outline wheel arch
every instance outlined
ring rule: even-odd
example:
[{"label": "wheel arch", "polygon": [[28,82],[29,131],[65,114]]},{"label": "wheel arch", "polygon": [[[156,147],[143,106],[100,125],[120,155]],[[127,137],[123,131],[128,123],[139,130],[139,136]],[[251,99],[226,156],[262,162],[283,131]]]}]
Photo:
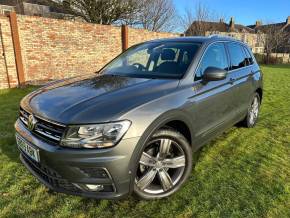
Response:
[{"label": "wheel arch", "polygon": [[[172,120],[168,122],[164,125],[164,127],[168,127],[173,129],[181,133],[187,140],[192,147],[192,138],[191,131],[187,124],[183,121],[179,120],[181,119],[175,119],[177,120]],[[163,128],[162,126],[161,128]]]},{"label": "wheel arch", "polygon": [[134,182],[136,171],[136,163],[140,158],[143,149],[146,144],[150,138],[150,137],[155,131],[164,127],[168,126],[172,128],[180,127],[184,129],[180,130],[183,131],[188,136],[185,136],[189,142],[192,148],[194,146],[192,142],[194,138],[193,125],[191,121],[191,119],[189,115],[183,111],[177,110],[173,110],[165,113],[155,119],[146,129],[143,133],[138,142],[131,158],[129,167],[131,176],[130,191],[132,191],[133,190]]}]

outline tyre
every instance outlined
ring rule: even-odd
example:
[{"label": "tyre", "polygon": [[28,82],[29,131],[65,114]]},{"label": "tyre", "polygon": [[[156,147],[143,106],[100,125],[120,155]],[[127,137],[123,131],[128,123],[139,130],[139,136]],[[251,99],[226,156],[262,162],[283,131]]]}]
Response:
[{"label": "tyre", "polygon": [[255,93],[252,98],[251,102],[249,106],[247,114],[245,118],[242,122],[243,126],[247,127],[248,128],[253,128],[256,124],[258,120],[258,118],[260,107],[260,103],[261,103],[259,94],[257,93]]},{"label": "tyre", "polygon": [[137,167],[134,184],[134,193],[139,198],[148,200],[164,198],[176,192],[184,183],[191,173],[192,167],[192,151],[190,145],[184,136],[180,133],[172,129],[162,129],[157,131],[156,131],[146,144],[143,149],[138,162],[136,165]]}]

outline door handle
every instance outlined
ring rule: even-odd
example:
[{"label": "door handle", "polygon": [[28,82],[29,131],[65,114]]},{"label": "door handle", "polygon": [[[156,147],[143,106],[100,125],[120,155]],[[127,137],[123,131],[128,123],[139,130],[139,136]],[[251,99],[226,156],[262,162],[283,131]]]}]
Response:
[{"label": "door handle", "polygon": [[231,85],[232,84],[236,81],[235,80],[234,78],[230,78],[229,80]]}]

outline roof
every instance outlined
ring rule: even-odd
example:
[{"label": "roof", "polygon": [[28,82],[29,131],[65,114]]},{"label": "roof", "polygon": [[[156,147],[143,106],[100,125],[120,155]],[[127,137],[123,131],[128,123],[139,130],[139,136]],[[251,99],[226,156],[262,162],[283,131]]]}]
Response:
[{"label": "roof", "polygon": [[[256,31],[260,31],[263,32],[268,28],[274,27],[278,29],[281,29],[286,26],[286,22],[282,22],[284,23],[279,23],[271,24],[263,25],[256,27],[255,28]],[[284,29],[286,30],[289,28],[287,27]]]},{"label": "roof", "polygon": [[241,32],[245,31],[250,33],[254,33],[254,30],[253,29],[243,25],[239,24],[235,24],[235,29],[239,30],[237,31],[239,32]]},{"label": "roof", "polygon": [[17,0],[0,0],[0,5],[4,5],[15,6],[17,4]]},{"label": "roof", "polygon": [[196,26],[197,27],[203,24],[203,27],[202,27],[205,31],[216,32],[246,32],[253,33],[254,31],[254,30],[246,26],[239,24],[234,24],[234,28],[232,31],[230,28],[230,24],[220,21],[219,22],[203,21],[194,21],[191,25],[186,31],[185,34],[190,35],[193,29],[193,33]]},{"label": "roof", "polygon": [[[271,28],[274,27],[278,29],[283,29],[285,31],[290,33],[290,25],[289,21],[290,17],[289,15],[286,21],[286,22],[275,23],[262,25],[260,22],[260,25],[250,25],[246,27],[251,28],[255,30],[255,32],[259,32],[258,31],[262,32],[266,32],[267,28]],[[257,20],[256,24],[258,22]]]},{"label": "roof", "polygon": [[64,13],[68,13],[68,11],[59,4],[51,0],[23,0],[19,1],[15,0],[0,0],[0,6],[1,4],[4,5],[15,6],[19,3],[24,2],[22,3],[27,3],[40,5],[49,6],[51,12]]},{"label": "roof", "polygon": [[49,6],[54,3],[53,2],[52,0],[19,0],[21,1],[17,0],[0,0],[0,4],[14,6],[18,4],[19,3],[29,3],[43,5]]}]

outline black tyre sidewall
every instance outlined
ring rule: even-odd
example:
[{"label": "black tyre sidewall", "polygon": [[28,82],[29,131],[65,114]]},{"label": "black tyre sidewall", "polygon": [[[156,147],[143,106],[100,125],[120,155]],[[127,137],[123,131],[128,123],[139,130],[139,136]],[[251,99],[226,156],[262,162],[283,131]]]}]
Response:
[{"label": "black tyre sidewall", "polygon": [[[192,152],[190,144],[188,142],[184,136],[180,133],[172,129],[160,129],[155,132],[149,139],[145,144],[139,155],[139,158],[137,159],[136,168],[139,167],[139,161],[141,157],[141,155],[143,151],[147,145],[151,140],[155,140],[161,138],[167,138],[177,142],[183,150],[185,155],[186,161],[185,169],[181,178],[178,182],[174,187],[174,188],[170,190],[160,194],[155,194],[157,195],[147,193],[141,190],[136,186],[135,181],[134,182],[134,193],[138,198],[146,200],[158,199],[170,196],[178,190],[179,190],[181,186],[182,186],[189,176],[192,170]],[[136,177],[136,175],[135,174],[134,177],[134,181]],[[134,171],[137,172],[137,170]]]}]

